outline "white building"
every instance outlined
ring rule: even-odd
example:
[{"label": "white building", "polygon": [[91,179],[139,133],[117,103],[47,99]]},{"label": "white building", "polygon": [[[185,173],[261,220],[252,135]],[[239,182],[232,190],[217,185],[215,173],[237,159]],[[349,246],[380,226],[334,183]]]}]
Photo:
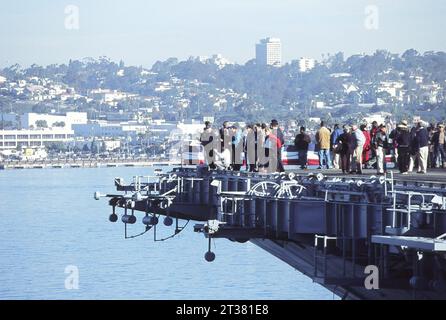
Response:
[{"label": "white building", "polygon": [[83,124],[74,124],[73,129],[76,136],[87,137],[128,137],[135,138],[139,134],[143,134],[147,132],[147,126],[137,124],[136,122],[132,122],[112,123],[105,121],[96,121]]},{"label": "white building", "polygon": [[256,60],[257,64],[262,65],[269,65],[279,67],[282,65],[282,50],[281,43],[280,39],[276,38],[267,38],[265,39],[261,39],[259,43],[256,46]]},{"label": "white building", "polygon": [[31,130],[0,130],[0,150],[11,149],[15,149],[20,147],[25,148],[39,148],[52,143],[61,143],[70,142],[74,140],[74,134],[73,130],[66,128],[49,128],[51,129]]},{"label": "white building", "polygon": [[219,69],[223,69],[225,66],[233,64],[229,60],[225,58],[220,54],[214,54],[216,55],[212,55],[207,61],[209,63],[211,63],[217,66],[218,66]]},{"label": "white building", "polygon": [[150,132],[157,136],[169,136],[169,134],[177,129],[177,123],[175,122],[167,122],[164,120],[154,120],[150,122],[149,128]]},{"label": "white building", "polygon": [[299,59],[299,70],[302,74],[303,73],[307,72],[313,69],[316,65],[316,59],[306,58],[303,57]]},{"label": "white building", "polygon": [[204,125],[203,123],[199,122],[194,122],[190,123],[180,123],[177,125],[177,129],[181,131],[184,135],[194,135],[199,134],[203,131]]},{"label": "white building", "polygon": [[428,103],[435,104],[439,102],[439,97],[441,89],[441,87],[437,84],[432,84],[421,85],[420,87],[421,91],[420,96],[423,101]]},{"label": "white building", "polygon": [[330,74],[330,77],[333,78],[348,78],[352,77],[352,74],[348,73],[334,73]]},{"label": "white building", "polygon": [[157,82],[156,84],[155,91],[158,92],[163,92],[171,90],[173,88],[171,84],[168,82]]},{"label": "white building", "polygon": [[104,147],[106,151],[113,151],[117,150],[121,148],[121,140],[117,139],[113,139],[109,140],[107,139],[102,142]]},{"label": "white building", "polygon": [[395,98],[402,102],[403,99],[404,91],[403,89],[405,85],[405,83],[400,81],[382,81],[378,87],[376,92],[385,92],[389,94],[392,98]]},{"label": "white building", "polygon": [[102,89],[94,89],[96,90],[91,90],[88,96],[88,97],[98,101],[102,103],[108,104],[112,106],[117,106],[118,102],[123,100],[128,99],[134,98],[138,96],[137,94],[133,94],[122,92],[116,90]]},{"label": "white building", "polygon": [[348,94],[360,91],[359,90],[359,87],[356,85],[352,83],[345,83],[347,84],[343,84],[344,93],[347,94]]},{"label": "white building", "polygon": [[51,128],[56,124],[64,123],[67,129],[71,130],[74,124],[86,124],[88,121],[87,117],[87,113],[83,112],[67,112],[65,115],[47,114],[27,113],[21,116],[21,125],[22,129],[38,128],[37,123],[39,121],[45,121],[48,127]]},{"label": "white building", "polygon": [[376,121],[378,124],[378,125],[387,123],[386,122],[386,119],[392,116],[391,113],[385,112],[381,112],[379,113],[371,114],[363,119],[362,118],[362,123],[370,124]]},{"label": "white building", "polygon": [[314,101],[313,103],[313,107],[317,109],[324,109],[325,107],[325,103],[322,101]]},{"label": "white building", "polygon": [[184,141],[198,139],[204,128],[204,124],[200,122],[190,121],[192,122],[188,122],[184,123],[185,122],[175,124],[175,129],[170,132],[169,135],[169,141],[171,142],[180,141]]}]

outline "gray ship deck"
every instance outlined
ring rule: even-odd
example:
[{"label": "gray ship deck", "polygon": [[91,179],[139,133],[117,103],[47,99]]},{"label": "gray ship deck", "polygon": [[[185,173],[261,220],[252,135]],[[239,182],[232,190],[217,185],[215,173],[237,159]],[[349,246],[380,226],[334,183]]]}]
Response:
[{"label": "gray ship deck", "polygon": [[[392,171],[394,175],[395,179],[405,182],[423,182],[442,183],[446,184],[446,169],[431,169],[425,174],[420,174],[416,172],[412,172],[407,175],[400,174],[398,170],[394,169],[390,169],[388,172]],[[371,176],[377,176],[376,170],[370,169],[364,169],[362,175],[354,174],[343,174],[340,170],[334,169],[328,169],[322,170],[318,169],[304,170],[295,169],[291,170],[287,170],[287,172],[292,172],[301,175],[305,175],[309,173],[320,173],[329,176],[334,176],[342,178],[367,178]]]},{"label": "gray ship deck", "polygon": [[[137,214],[144,215],[143,223],[147,231],[154,229],[155,234],[159,217],[164,216],[164,224],[171,227],[176,220],[173,237],[184,229],[179,224],[180,219],[198,221],[193,230],[205,234],[209,246],[205,256],[207,261],[215,260],[215,253],[211,252],[211,240],[217,238],[224,238],[238,242],[250,241],[277,257],[344,299],[446,299],[446,170],[432,170],[427,174],[402,175],[398,173],[377,176],[375,170],[365,170],[363,175],[342,175],[339,170],[294,170],[279,174],[261,174],[241,172],[213,171],[201,168],[177,168],[150,181],[145,182],[137,176],[131,184],[124,185],[121,178],[115,181],[117,189],[125,194],[105,195],[114,209],[109,221],[117,222],[116,208],[124,208],[124,214],[121,219],[127,226],[137,223]],[[377,267],[378,273],[379,289],[367,289],[365,270],[371,266]],[[99,199],[102,195],[97,193],[94,198]]]}]

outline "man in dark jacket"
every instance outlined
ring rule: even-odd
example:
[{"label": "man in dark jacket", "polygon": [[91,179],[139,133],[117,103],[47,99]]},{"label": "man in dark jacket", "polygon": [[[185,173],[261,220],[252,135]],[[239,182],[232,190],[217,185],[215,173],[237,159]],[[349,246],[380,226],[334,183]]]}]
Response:
[{"label": "man in dark jacket", "polygon": [[298,158],[300,166],[302,170],[307,169],[308,155],[308,151],[311,140],[310,136],[306,133],[306,128],[301,126],[300,130],[300,134],[296,135],[294,143],[298,153]]},{"label": "man in dark jacket", "polygon": [[274,120],[271,121],[271,127],[272,133],[276,136],[280,143],[278,144],[277,153],[277,172],[283,172],[285,171],[282,163],[282,152],[281,148],[285,143],[284,139],[284,135],[282,131],[279,127],[279,125],[278,121],[274,119]]},{"label": "man in dark jacket", "polygon": [[225,121],[219,131],[221,144],[221,150],[218,151],[223,152],[227,149],[231,149],[231,145],[232,139],[230,131],[230,126],[228,121]]},{"label": "man in dark jacket", "polygon": [[417,128],[415,125],[410,131],[410,146],[409,150],[410,154],[410,159],[408,173],[412,173],[414,167],[417,166],[418,168],[418,161],[417,156],[419,149],[418,151],[418,146],[416,138]]},{"label": "man in dark jacket", "polygon": [[416,144],[418,151],[418,155],[417,153],[419,165],[418,169],[418,173],[426,174],[427,172],[427,167],[429,151],[429,134],[427,130],[423,121],[420,121],[417,126],[416,136],[415,137]]},{"label": "man in dark jacket", "polygon": [[351,158],[355,149],[356,140],[354,136],[351,132],[351,128],[348,126],[344,126],[342,134],[338,138],[336,142],[337,145],[340,145],[339,150],[340,156],[341,168],[343,173],[349,173],[350,171]]},{"label": "man in dark jacket", "polygon": [[210,122],[206,120],[204,130],[201,134],[200,137],[200,141],[204,149],[204,153],[206,162],[210,169],[216,169],[216,166],[214,162],[214,144],[213,146],[214,141],[214,137],[212,127]]},{"label": "man in dark jacket", "polygon": [[411,137],[408,126],[403,122],[397,127],[397,133],[395,139],[398,149],[398,158],[397,160],[400,173],[407,175],[408,173],[410,158],[410,145]]},{"label": "man in dark jacket", "polygon": [[435,167],[439,166],[441,169],[446,161],[446,153],[445,146],[446,144],[445,127],[443,124],[439,124],[438,129],[434,134],[432,138],[432,142],[434,149],[434,156],[433,163],[434,167]]},{"label": "man in dark jacket", "polygon": [[337,141],[339,137],[343,132],[343,128],[342,130],[339,126],[339,124],[335,124],[334,127],[333,131],[331,135],[331,146],[333,161],[333,166],[336,170],[340,168],[340,155],[338,151]]}]

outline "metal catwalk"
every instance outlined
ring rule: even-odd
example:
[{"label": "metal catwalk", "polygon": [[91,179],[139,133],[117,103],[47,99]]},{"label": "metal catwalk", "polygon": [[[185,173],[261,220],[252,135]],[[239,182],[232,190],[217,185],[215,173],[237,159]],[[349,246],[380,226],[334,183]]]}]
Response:
[{"label": "metal catwalk", "polygon": [[[141,229],[137,236],[153,231],[155,240],[160,241],[157,235],[161,216],[165,226],[173,228],[171,238],[181,232],[189,221],[195,221],[194,231],[204,233],[210,248],[205,254],[206,261],[215,261],[215,253],[211,251],[211,240],[217,238],[224,238],[238,242],[250,241],[282,260],[338,295],[345,299],[446,299],[446,175],[440,171],[431,175],[395,176],[391,172],[385,176],[342,176],[334,174],[291,172],[280,174],[260,174],[224,171],[210,171],[205,167],[192,168],[177,168],[170,172],[152,177],[134,177],[130,184],[125,184],[121,178],[114,179],[118,194],[102,195],[97,192],[95,198],[107,197],[112,210],[109,221],[118,222],[118,208],[122,213],[121,220],[125,225],[126,238],[136,237],[128,235],[128,227],[141,223]],[[377,271],[377,280],[372,289],[367,286],[370,267]]]}]

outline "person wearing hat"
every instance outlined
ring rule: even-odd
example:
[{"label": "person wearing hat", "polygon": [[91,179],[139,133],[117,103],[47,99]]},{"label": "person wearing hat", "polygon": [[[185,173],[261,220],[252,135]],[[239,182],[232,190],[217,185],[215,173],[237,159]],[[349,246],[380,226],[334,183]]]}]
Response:
[{"label": "person wearing hat", "polygon": [[204,149],[205,160],[210,169],[216,169],[216,167],[214,161],[215,150],[214,149],[214,138],[215,140],[214,134],[211,123],[208,121],[206,121],[204,131],[201,133],[200,138],[200,142]]},{"label": "person wearing hat", "polygon": [[415,137],[416,145],[418,152],[417,151],[418,167],[418,173],[425,174],[427,173],[427,169],[429,150],[429,134],[427,130],[426,125],[424,121],[420,121],[417,125],[416,133]]},{"label": "person wearing hat", "polygon": [[397,162],[400,173],[406,175],[408,174],[410,159],[410,144],[411,138],[408,126],[407,121],[403,120],[398,126],[397,129],[396,142],[398,150],[398,155]]},{"label": "person wearing hat", "polygon": [[445,127],[442,123],[438,125],[438,130],[433,134],[432,141],[431,139],[434,149],[434,154],[433,163],[434,167],[438,167],[442,168],[443,167],[445,162],[446,162],[446,152],[445,148],[446,142]]}]

